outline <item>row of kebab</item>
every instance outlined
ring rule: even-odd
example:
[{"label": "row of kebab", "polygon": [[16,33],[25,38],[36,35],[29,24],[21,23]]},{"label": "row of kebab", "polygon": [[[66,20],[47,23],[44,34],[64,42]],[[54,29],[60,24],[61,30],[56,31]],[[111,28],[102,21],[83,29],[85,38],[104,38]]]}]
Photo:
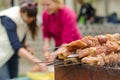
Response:
[{"label": "row of kebab", "polygon": [[[96,65],[100,66],[113,63],[119,63],[120,61],[120,34],[118,33],[114,33],[116,34],[107,34],[103,35],[91,36],[86,36],[81,39],[82,40],[77,40],[70,43],[64,46],[63,46],[57,50],[57,55],[58,59],[66,61],[66,60],[70,60],[71,62],[78,63],[80,62],[91,65]],[[69,58],[68,57],[69,55],[73,55],[71,54],[75,54],[79,55],[77,57]]]}]

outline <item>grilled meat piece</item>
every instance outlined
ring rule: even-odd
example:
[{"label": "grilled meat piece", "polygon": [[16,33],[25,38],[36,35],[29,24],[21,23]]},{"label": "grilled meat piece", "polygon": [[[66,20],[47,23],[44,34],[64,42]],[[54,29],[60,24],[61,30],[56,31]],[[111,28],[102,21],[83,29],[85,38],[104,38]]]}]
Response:
[{"label": "grilled meat piece", "polygon": [[86,56],[88,57],[84,57],[81,61],[81,62],[91,65],[104,65],[105,64],[104,60],[102,56],[95,56],[97,57],[90,56]]},{"label": "grilled meat piece", "polygon": [[87,47],[88,45],[84,42],[80,40],[76,40],[78,41],[74,41],[70,43],[66,46],[67,50],[71,52],[76,50],[77,49],[83,49]]},{"label": "grilled meat piece", "polygon": [[120,53],[115,53],[113,52],[107,55],[104,53],[100,54],[96,56],[88,56],[81,59],[83,60],[80,60],[84,63],[91,65],[102,65],[114,63],[119,63],[120,61]]},{"label": "grilled meat piece", "polygon": [[102,53],[108,54],[112,52],[120,52],[120,45],[116,42],[108,41],[106,44],[99,46],[87,48],[82,50],[80,49],[79,49],[75,52],[79,55],[79,59],[80,58],[91,55],[94,56],[95,56]]},{"label": "grilled meat piece", "polygon": [[94,37],[92,36],[87,36],[83,37],[81,40],[74,41],[70,43],[66,46],[67,50],[71,52],[76,50],[77,49],[82,49],[90,47],[93,47],[104,44],[108,41],[116,41],[120,40],[120,34],[118,33],[115,34],[111,35],[113,34],[99,35]]}]

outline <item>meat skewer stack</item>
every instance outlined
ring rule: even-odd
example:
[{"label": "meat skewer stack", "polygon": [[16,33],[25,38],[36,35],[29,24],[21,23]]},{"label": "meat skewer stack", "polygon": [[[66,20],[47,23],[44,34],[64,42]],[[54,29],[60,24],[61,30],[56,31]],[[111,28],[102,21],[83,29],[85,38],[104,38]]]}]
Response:
[{"label": "meat skewer stack", "polygon": [[118,33],[115,34],[109,34],[103,35],[93,36],[95,37],[91,36],[88,36],[84,37],[80,40],[74,41],[68,44],[64,47],[62,47],[59,49],[58,50],[57,55],[59,59],[63,59],[65,60],[68,58],[66,57],[72,54],[78,54],[77,60],[84,63],[92,65],[103,65],[112,63],[116,63],[120,62],[120,34]]}]

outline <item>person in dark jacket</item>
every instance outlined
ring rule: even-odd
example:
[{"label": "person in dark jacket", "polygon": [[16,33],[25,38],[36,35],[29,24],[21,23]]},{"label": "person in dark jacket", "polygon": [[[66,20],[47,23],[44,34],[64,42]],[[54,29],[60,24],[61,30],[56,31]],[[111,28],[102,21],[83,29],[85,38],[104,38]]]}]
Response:
[{"label": "person in dark jacket", "polygon": [[82,21],[83,24],[86,24],[87,22],[92,23],[94,20],[95,14],[95,10],[90,3],[84,3],[81,7],[80,12],[78,16],[77,21],[80,22]]}]

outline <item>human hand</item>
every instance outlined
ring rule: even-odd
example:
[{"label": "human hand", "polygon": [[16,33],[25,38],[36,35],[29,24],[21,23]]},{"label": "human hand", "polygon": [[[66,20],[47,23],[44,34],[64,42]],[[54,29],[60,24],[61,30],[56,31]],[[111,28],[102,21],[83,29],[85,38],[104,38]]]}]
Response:
[{"label": "human hand", "polygon": [[54,62],[54,61],[56,57],[56,54],[55,56],[53,51],[52,53],[50,53],[47,59],[48,62],[50,63]]},{"label": "human hand", "polygon": [[47,50],[44,54],[43,52],[43,55],[46,61],[47,59],[47,62],[50,56],[50,54]]},{"label": "human hand", "polygon": [[46,65],[47,64],[41,63],[39,63],[33,67],[31,71],[34,72],[38,72],[43,71],[41,72],[46,72],[48,69]]}]

